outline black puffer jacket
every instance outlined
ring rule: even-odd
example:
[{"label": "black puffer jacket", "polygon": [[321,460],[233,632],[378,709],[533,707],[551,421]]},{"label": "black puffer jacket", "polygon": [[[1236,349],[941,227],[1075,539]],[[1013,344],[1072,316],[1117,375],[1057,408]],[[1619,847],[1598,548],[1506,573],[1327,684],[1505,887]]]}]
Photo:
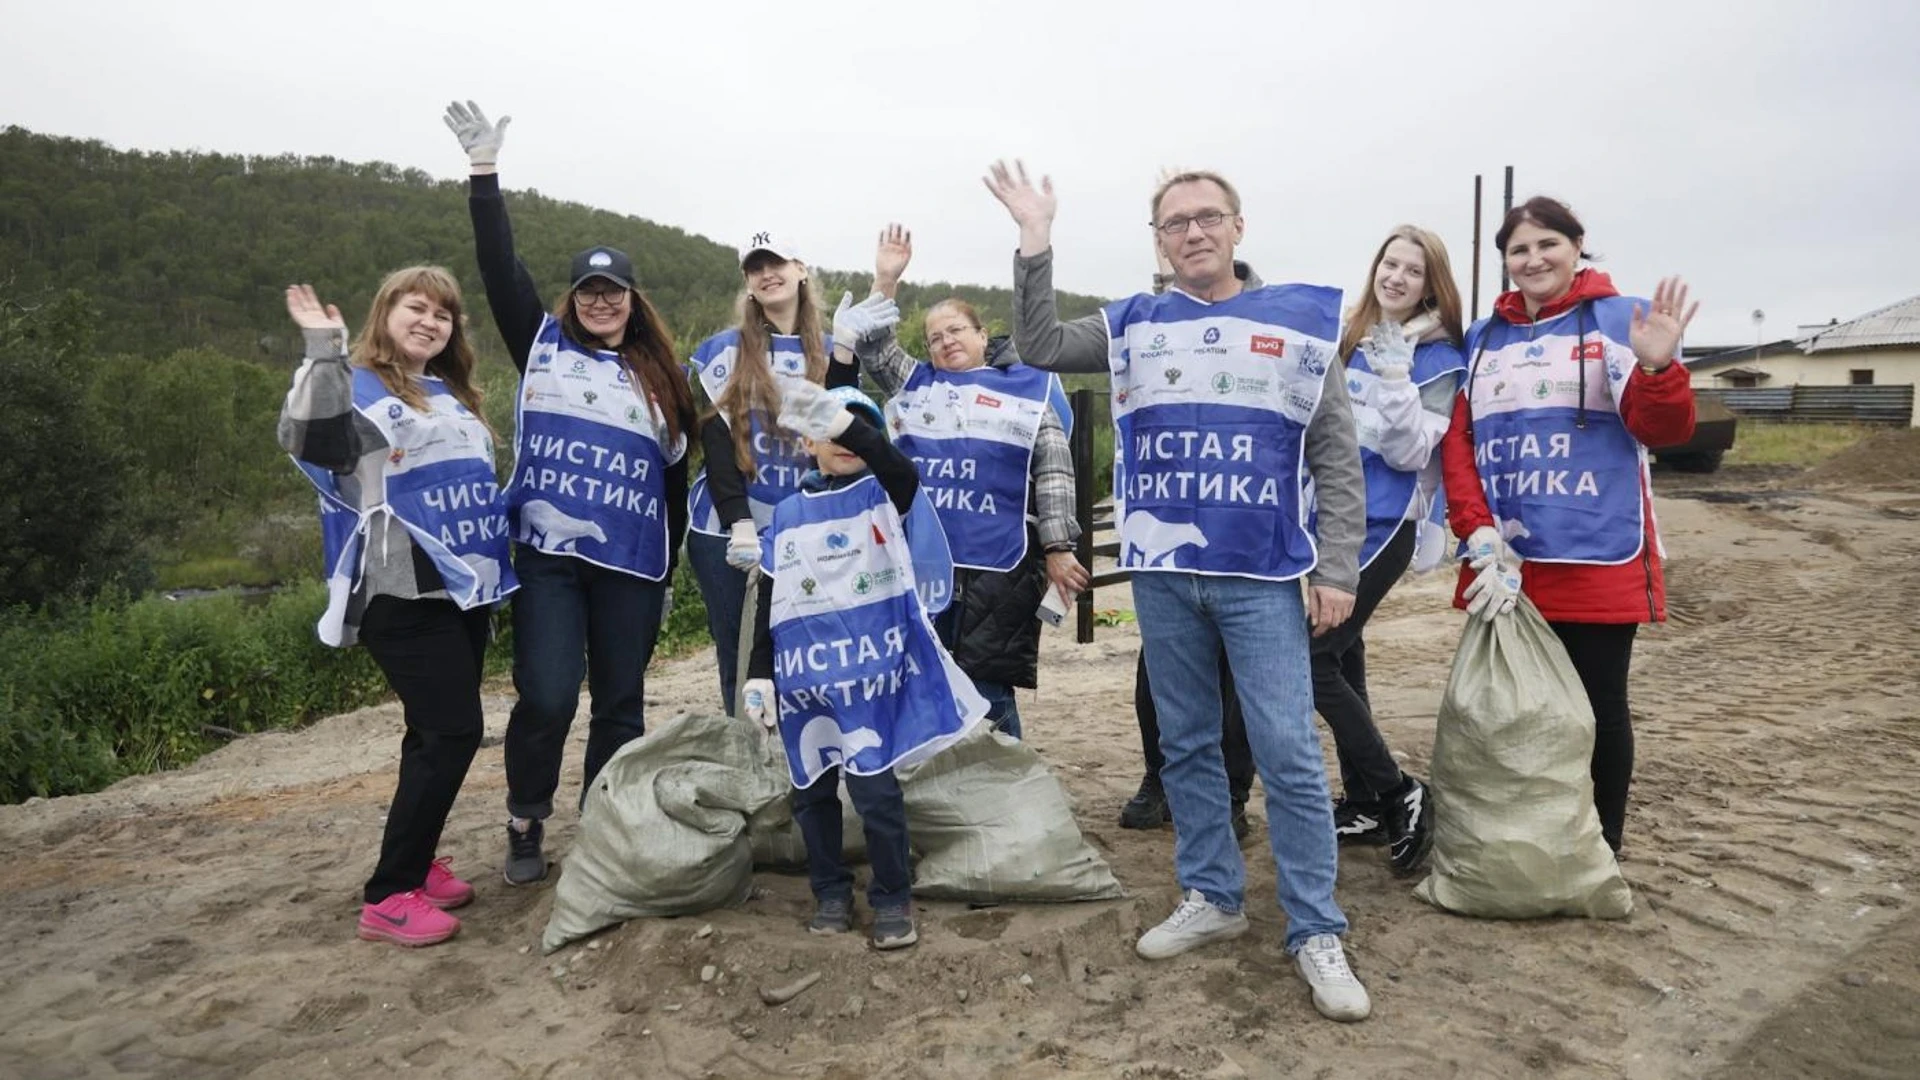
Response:
[{"label": "black puffer jacket", "polygon": [[1035,616],[1048,584],[1044,567],[1044,556],[1034,531],[1029,527],[1028,551],[1023,561],[1010,571],[956,569],[954,604],[958,610],[958,622],[948,646],[958,666],[972,678],[1031,689],[1036,687],[1041,624]]}]

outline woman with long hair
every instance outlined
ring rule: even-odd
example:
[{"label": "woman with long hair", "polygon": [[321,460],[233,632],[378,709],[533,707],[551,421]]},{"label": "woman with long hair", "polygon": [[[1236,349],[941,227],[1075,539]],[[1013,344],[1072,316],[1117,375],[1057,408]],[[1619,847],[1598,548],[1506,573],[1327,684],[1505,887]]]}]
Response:
[{"label": "woman with long hair", "polygon": [[[715,645],[721,696],[726,713],[735,713],[738,654],[747,572],[760,561],[760,535],[770,523],[774,506],[800,489],[800,480],[814,465],[799,436],[778,424],[782,387],[796,382],[825,383],[833,343],[826,332],[808,267],[795,246],[769,232],[756,232],[739,250],[743,285],[737,325],[705,339],[689,357],[693,374],[713,407],[700,430],[705,466],[692,485],[688,555],[706,606],[709,629]],[[835,322],[869,334],[898,319],[891,301],[876,297],[856,307],[845,297]]]},{"label": "woman with long hair", "polygon": [[580,799],[614,751],[644,733],[644,675],[671,602],[670,581],[686,526],[687,448],[695,412],[666,323],[636,283],[633,261],[621,250],[597,245],[573,256],[567,289],[549,311],[518,257],[497,173],[498,152],[510,117],[493,124],[472,102],[450,105],[445,118],[471,159],[470,202],[478,260],[491,311],[521,376],[517,405],[516,458],[507,494],[516,568],[523,586],[513,605],[515,702],[505,739],[509,823],[506,880],[529,885],[547,876],[542,823],[552,812],[565,742],[585,678],[592,701]]},{"label": "woman with long hair", "polygon": [[349,357],[346,326],[336,306],[322,306],[310,285],[288,287],[287,310],[306,337],[306,359],[296,373],[278,424],[278,438],[319,492],[330,599],[318,633],[333,646],[364,644],[403,703],[405,725],[397,786],[388,811],[379,861],[364,891],[358,936],[408,946],[432,945],[456,935],[461,923],[445,911],[468,903],[474,890],[435,854],[445,822],[483,735],[480,683],[492,604],[516,588],[507,550],[504,506],[493,471],[493,434],[483,416],[458,283],[444,268],[421,266],[394,272],[383,281]]},{"label": "woman with long hair", "polygon": [[1628,696],[1631,651],[1638,624],[1665,620],[1662,552],[1653,512],[1646,446],[1679,443],[1691,436],[1695,415],[1689,376],[1678,360],[1684,330],[1697,310],[1678,276],[1661,280],[1651,300],[1620,296],[1607,275],[1586,265],[1584,226],[1564,203],[1539,195],[1512,208],[1494,237],[1514,285],[1467,334],[1468,371],[1441,448],[1451,528],[1467,547],[1454,604],[1490,621],[1510,611],[1524,592],[1558,635],[1585,689],[1597,721],[1591,771],[1600,829],[1614,851],[1621,850],[1634,747]]},{"label": "woman with long hair", "polygon": [[1435,452],[1447,426],[1464,366],[1460,299],[1443,242],[1428,230],[1406,225],[1393,229],[1376,251],[1358,303],[1348,312],[1339,343],[1365,472],[1367,530],[1360,553],[1361,573],[1352,617],[1310,643],[1315,707],[1334,735],[1345,795],[1335,807],[1336,830],[1343,842],[1385,842],[1392,870],[1403,875],[1419,868],[1431,846],[1431,810],[1425,785],[1399,768],[1374,722],[1367,693],[1364,632],[1368,617],[1412,563],[1423,570],[1437,565],[1443,539],[1438,523],[1440,476]]}]

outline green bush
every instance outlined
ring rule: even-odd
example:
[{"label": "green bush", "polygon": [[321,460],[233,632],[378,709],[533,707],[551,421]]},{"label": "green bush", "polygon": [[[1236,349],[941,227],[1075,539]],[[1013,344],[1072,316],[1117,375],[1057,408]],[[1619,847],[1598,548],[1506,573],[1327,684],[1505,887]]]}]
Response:
[{"label": "green bush", "polygon": [[155,597],[132,602],[113,594],[86,608],[71,612],[12,613],[0,623],[0,794],[0,802],[94,790],[122,777],[187,764],[231,734],[283,728],[377,701],[388,691],[384,679],[364,649],[331,649],[318,642],[313,627],[324,604],[324,589],[316,582],[266,599],[223,596],[180,602]]}]

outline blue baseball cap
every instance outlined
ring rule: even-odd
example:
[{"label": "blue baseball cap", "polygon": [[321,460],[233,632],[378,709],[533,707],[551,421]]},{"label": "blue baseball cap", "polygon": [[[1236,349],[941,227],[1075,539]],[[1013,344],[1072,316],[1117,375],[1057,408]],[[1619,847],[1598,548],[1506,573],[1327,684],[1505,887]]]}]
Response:
[{"label": "blue baseball cap", "polygon": [[847,408],[861,415],[884,434],[888,432],[882,409],[867,395],[855,386],[840,386],[829,389],[829,394],[839,400]]}]

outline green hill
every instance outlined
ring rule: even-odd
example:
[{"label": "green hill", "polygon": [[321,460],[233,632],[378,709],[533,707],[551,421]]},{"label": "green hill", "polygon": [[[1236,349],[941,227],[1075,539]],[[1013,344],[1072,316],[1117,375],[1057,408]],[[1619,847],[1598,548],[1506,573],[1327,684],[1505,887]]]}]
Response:
[{"label": "green hill", "polygon": [[[441,263],[459,275],[471,298],[481,296],[462,181],[436,180],[417,170],[315,157],[121,151],[97,141],[55,137],[12,126],[0,131],[0,262],[12,276],[0,284],[17,298],[76,288],[88,296],[102,317],[101,347],[153,356],[191,347],[290,364],[300,345],[284,314],[283,289],[292,279],[309,281],[353,319],[363,314],[379,279],[394,268],[419,262]],[[594,244],[612,244],[632,253],[641,283],[685,346],[729,324],[740,281],[733,249],[673,227],[519,190],[509,195],[522,255],[538,280],[553,287],[572,253]],[[958,292],[1004,326],[1010,314],[1009,290],[934,283],[902,287],[903,310]],[[490,361],[504,360],[481,301],[473,312],[476,342]],[[822,270],[830,289],[866,286],[871,275]],[[1076,316],[1096,309],[1097,299],[1062,294],[1062,313]]]}]

